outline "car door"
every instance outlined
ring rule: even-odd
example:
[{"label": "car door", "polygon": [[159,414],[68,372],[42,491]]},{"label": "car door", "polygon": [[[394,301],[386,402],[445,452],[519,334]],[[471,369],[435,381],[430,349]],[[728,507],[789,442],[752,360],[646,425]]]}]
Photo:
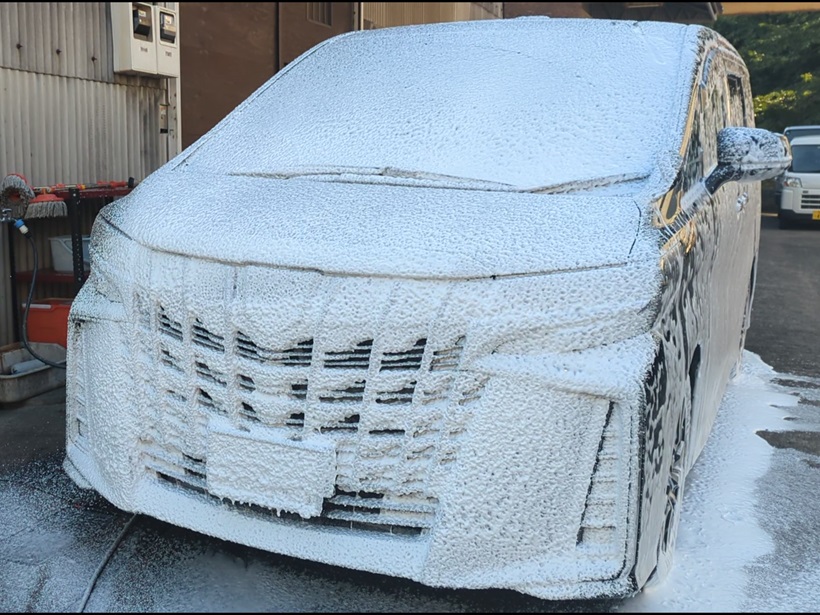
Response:
[{"label": "car door", "polygon": [[[690,468],[708,437],[727,382],[739,362],[749,317],[759,239],[760,201],[760,184],[726,182],[709,198],[700,203],[693,217],[699,246],[693,257],[702,260],[695,268],[696,276],[691,282],[699,289],[693,296],[696,317],[703,320],[690,337],[690,384],[692,392],[691,448],[688,463]],[[692,166],[683,181],[702,181],[717,165],[717,134],[726,126],[752,126],[753,119],[747,73],[740,59],[727,50],[717,48],[707,59],[698,89],[700,118],[698,136],[699,144],[691,143],[692,150],[700,150],[701,161],[692,155]]]}]

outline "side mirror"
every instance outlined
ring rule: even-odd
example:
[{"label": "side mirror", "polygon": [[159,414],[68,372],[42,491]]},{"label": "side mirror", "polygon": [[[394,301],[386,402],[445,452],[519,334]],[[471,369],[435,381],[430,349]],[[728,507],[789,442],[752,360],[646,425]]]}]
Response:
[{"label": "side mirror", "polygon": [[724,184],[731,181],[746,182],[754,182],[774,178],[789,168],[792,158],[790,144],[784,135],[762,129],[742,127],[726,127],[719,132],[717,138],[717,166],[704,182],[710,195]]}]

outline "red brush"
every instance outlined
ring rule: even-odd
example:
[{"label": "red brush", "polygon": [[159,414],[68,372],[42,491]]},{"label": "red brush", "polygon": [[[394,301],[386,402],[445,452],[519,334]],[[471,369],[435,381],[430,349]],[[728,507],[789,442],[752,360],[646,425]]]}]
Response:
[{"label": "red brush", "polygon": [[48,193],[38,195],[30,201],[26,210],[25,218],[38,218],[61,217],[67,216],[68,212],[66,203],[57,195]]},{"label": "red brush", "polygon": [[4,208],[11,209],[14,217],[19,218],[23,217],[29,204],[35,197],[35,192],[23,175],[15,173],[6,176],[0,184],[0,207]]}]

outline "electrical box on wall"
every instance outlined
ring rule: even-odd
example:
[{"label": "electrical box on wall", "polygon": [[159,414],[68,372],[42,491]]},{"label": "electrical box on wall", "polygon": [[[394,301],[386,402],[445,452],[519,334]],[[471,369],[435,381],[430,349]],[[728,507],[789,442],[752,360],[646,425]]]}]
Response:
[{"label": "electrical box on wall", "polygon": [[151,75],[157,75],[157,42],[158,30],[153,6],[149,3],[137,2],[110,2],[111,12],[113,48],[114,71],[120,73]]},{"label": "electrical box on wall", "polygon": [[166,77],[179,77],[180,71],[180,65],[178,35],[178,14],[175,10],[154,5],[154,21],[157,31],[157,74]]}]

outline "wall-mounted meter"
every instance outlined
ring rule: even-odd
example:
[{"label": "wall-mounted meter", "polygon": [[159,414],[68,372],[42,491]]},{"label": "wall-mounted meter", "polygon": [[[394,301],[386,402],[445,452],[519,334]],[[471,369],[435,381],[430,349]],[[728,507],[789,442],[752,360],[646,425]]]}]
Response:
[{"label": "wall-mounted meter", "polygon": [[180,77],[180,65],[178,35],[178,11],[154,5],[154,20],[157,30],[157,74],[168,77]]},{"label": "wall-mounted meter", "polygon": [[114,71],[123,73],[157,75],[157,43],[158,31],[155,13],[151,4],[140,2],[110,2],[112,27]]}]

